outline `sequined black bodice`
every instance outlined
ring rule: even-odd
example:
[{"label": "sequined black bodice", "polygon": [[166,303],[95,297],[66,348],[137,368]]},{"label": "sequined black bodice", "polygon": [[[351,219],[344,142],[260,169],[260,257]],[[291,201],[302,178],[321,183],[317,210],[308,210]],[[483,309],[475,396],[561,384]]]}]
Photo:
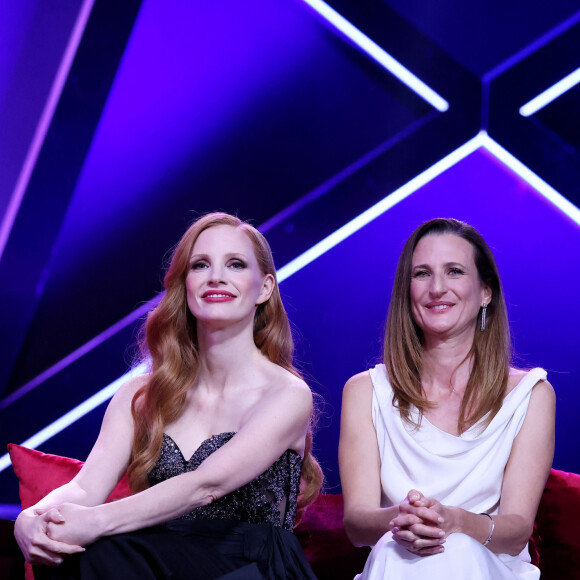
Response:
[{"label": "sequined black bodice", "polygon": [[[181,519],[225,519],[255,523],[269,523],[289,530],[293,530],[300,480],[302,459],[294,450],[288,450],[262,474],[244,486],[206,506],[200,507],[184,515]],[[160,454],[155,465],[148,475],[150,487],[177,475],[195,470],[210,455],[225,444],[234,436],[236,432],[227,432],[213,436],[202,443],[189,460],[185,459],[179,448],[170,436],[164,434]]]}]

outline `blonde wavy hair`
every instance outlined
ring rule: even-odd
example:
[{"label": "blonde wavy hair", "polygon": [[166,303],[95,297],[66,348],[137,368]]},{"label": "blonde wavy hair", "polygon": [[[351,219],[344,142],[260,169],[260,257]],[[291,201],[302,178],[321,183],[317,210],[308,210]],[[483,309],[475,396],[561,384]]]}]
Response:
[{"label": "blonde wavy hair", "polygon": [[[134,421],[134,437],[131,462],[127,471],[133,494],[148,487],[147,473],[153,468],[160,452],[165,425],[175,421],[183,411],[187,392],[197,376],[199,361],[199,354],[195,319],[188,308],[185,283],[194,244],[201,233],[214,226],[228,225],[244,231],[252,243],[258,264],[263,275],[272,274],[275,280],[274,289],[269,299],[257,307],[254,319],[254,342],[264,355],[271,361],[299,377],[299,373],[293,365],[293,341],[289,323],[280,295],[271,249],[263,235],[251,225],[233,216],[223,213],[210,213],[195,221],[185,233],[176,247],[164,279],[165,293],[157,306],[148,314],[141,342],[141,356],[151,358],[151,371],[148,382],[136,392],[132,402],[132,413]],[[299,513],[317,497],[322,483],[322,471],[312,453],[312,426],[307,433],[302,471],[301,492],[298,501]]]},{"label": "blonde wavy hair", "polygon": [[[476,330],[473,343],[465,359],[471,361],[471,371],[460,409],[458,428],[460,434],[488,414],[486,424],[490,422],[500,409],[506,392],[512,352],[508,318],[504,296],[497,266],[491,250],[477,230],[468,224],[454,219],[436,218],[422,224],[412,234],[405,245],[398,262],[387,318],[384,346],[384,361],[389,379],[393,388],[393,404],[397,406],[402,417],[410,423],[410,407],[415,406],[421,414],[432,405],[424,395],[421,382],[423,342],[423,334],[412,315],[410,292],[413,253],[419,241],[427,235],[453,234],[469,242],[473,248],[474,258],[480,281],[492,290],[492,298],[487,307],[486,327],[484,332]],[[479,329],[481,308],[475,323]]]}]

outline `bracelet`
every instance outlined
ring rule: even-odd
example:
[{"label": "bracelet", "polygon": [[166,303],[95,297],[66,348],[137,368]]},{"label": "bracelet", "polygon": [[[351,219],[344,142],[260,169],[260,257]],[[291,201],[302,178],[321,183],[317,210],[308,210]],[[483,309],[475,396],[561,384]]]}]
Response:
[{"label": "bracelet", "polygon": [[488,517],[491,521],[491,525],[490,532],[488,537],[483,544],[483,546],[485,546],[491,542],[495,526],[495,523],[493,518],[490,514],[483,512],[479,515],[484,515]]}]

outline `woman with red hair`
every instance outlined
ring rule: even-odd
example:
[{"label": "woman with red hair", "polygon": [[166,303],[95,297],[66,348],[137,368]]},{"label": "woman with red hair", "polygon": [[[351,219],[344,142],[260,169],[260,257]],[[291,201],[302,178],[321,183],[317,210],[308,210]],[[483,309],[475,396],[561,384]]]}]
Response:
[{"label": "woman with red hair", "polygon": [[[28,562],[56,567],[34,566],[39,577],[97,579],[177,579],[314,577],[293,531],[297,512],[317,497],[323,475],[311,452],[312,393],[292,364],[293,344],[288,320],[280,298],[271,251],[264,237],[254,227],[226,213],[204,215],[189,228],[175,249],[165,280],[165,293],[158,306],[147,315],[142,352],[150,362],[150,372],[123,385],[109,404],[98,439],[81,472],[68,484],[56,490],[19,516],[14,532]],[[133,495],[113,503],[103,503],[125,471],[129,474]]]}]

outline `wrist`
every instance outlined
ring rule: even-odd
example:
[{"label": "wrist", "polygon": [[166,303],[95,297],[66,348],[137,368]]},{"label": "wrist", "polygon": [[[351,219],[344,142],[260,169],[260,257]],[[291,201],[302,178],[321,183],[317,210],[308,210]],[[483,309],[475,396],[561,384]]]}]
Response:
[{"label": "wrist", "polygon": [[445,521],[444,525],[448,534],[453,533],[464,533],[466,528],[465,521],[465,510],[454,506],[445,506],[442,515]]},{"label": "wrist", "polygon": [[101,504],[103,505],[96,506],[89,508],[92,512],[91,514],[95,530],[99,537],[107,536],[112,534],[112,524],[110,520],[109,514],[109,510],[106,510],[107,504]]},{"label": "wrist", "polygon": [[388,508],[381,508],[383,521],[385,525],[385,532],[391,531],[394,526],[392,524],[392,520],[397,517],[400,513],[399,507],[400,506],[396,505]]}]

